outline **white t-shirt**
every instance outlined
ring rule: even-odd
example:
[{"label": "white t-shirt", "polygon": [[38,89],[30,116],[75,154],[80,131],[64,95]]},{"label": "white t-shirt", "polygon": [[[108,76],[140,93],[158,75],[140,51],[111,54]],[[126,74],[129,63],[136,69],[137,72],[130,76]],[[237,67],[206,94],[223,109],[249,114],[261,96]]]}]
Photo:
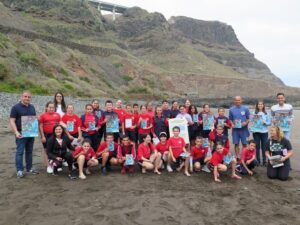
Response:
[{"label": "white t-shirt", "polygon": [[56,111],[61,117],[61,119],[64,114],[65,114],[62,110],[62,109],[61,105],[57,105]]}]

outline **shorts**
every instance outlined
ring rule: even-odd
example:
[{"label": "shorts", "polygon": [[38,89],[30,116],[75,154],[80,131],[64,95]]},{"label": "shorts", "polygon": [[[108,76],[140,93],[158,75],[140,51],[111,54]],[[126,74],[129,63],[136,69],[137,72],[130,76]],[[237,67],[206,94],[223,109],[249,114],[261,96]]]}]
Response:
[{"label": "shorts", "polygon": [[125,133],[129,138],[132,142],[137,142],[137,136],[136,131],[130,131],[126,130]]},{"label": "shorts", "polygon": [[47,142],[43,143],[42,144],[45,150],[47,147],[47,143],[48,139],[53,135],[51,134],[46,134],[45,132],[44,136],[45,134],[46,141]]},{"label": "shorts", "polygon": [[194,159],[193,158],[193,163],[194,165],[197,161],[198,162],[202,165],[205,165],[204,159],[206,158],[202,157],[204,158]]},{"label": "shorts", "polygon": [[176,167],[179,167],[185,160],[185,158],[184,158],[180,156],[176,158],[176,162],[174,163]]},{"label": "shorts", "polygon": [[240,143],[240,140],[242,144],[245,145],[247,144],[247,139],[249,136],[249,132],[247,128],[233,128],[232,132],[232,136],[233,144],[237,145],[238,144]]}]

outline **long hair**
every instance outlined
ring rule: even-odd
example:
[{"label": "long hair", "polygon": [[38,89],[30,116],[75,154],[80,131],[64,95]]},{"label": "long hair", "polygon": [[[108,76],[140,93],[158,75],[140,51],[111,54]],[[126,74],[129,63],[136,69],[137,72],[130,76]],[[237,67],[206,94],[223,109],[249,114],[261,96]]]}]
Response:
[{"label": "long hair", "polygon": [[263,101],[261,100],[260,100],[256,102],[255,109],[255,114],[257,114],[259,112],[258,105],[260,103],[264,104],[263,105],[262,113],[263,111],[264,114],[268,114],[267,113],[265,109],[265,105]]},{"label": "long hair", "polygon": [[273,126],[272,125],[271,130],[272,128],[276,130],[276,136],[279,142],[284,138],[284,134],[280,127],[278,126]]},{"label": "long hair", "polygon": [[62,110],[65,114],[66,110],[66,104],[64,98],[64,96],[62,92],[56,92],[54,96],[54,101],[55,111],[56,111],[58,103],[56,99],[56,96],[59,94],[62,96],[61,105]]},{"label": "long hair", "polygon": [[191,112],[192,108],[195,108],[195,113],[194,114],[198,114],[197,107],[195,105],[191,104],[188,109],[188,112],[191,116],[193,114],[192,111]]}]

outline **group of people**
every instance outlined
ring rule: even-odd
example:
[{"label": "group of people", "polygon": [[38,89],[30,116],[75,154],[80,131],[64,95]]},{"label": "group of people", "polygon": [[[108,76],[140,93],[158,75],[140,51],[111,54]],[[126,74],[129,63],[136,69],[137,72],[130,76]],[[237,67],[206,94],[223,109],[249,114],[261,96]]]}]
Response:
[{"label": "group of people", "polygon": [[[32,167],[32,153],[35,137],[22,137],[22,117],[30,116],[37,116],[39,127],[40,138],[44,148],[43,159],[48,172],[57,176],[63,167],[68,167],[70,179],[80,178],[84,179],[94,170],[99,168],[104,176],[111,170],[111,166],[117,165],[121,166],[121,174],[133,173],[137,164],[143,174],[150,170],[159,175],[164,168],[169,172],[184,170],[185,176],[191,176],[191,173],[198,171],[212,172],[214,181],[220,182],[220,174],[231,167],[231,178],[240,180],[242,175],[253,175],[255,167],[259,165],[267,167],[268,178],[284,180],[288,179],[290,168],[290,158],[293,153],[292,147],[289,139],[290,135],[289,129],[283,128],[276,122],[277,115],[288,115],[288,123],[292,123],[293,115],[293,109],[291,105],[285,103],[285,97],[283,93],[277,93],[277,104],[271,107],[271,113],[267,112],[263,101],[258,101],[252,113],[247,106],[242,105],[242,99],[239,95],[234,98],[234,105],[230,108],[228,118],[225,114],[225,108],[218,108],[218,115],[214,115],[207,103],[203,105],[201,112],[198,112],[197,107],[187,100],[184,105],[178,105],[178,101],[173,101],[171,110],[167,100],[162,101],[161,105],[154,107],[152,101],[144,105],[128,104],[123,108],[121,100],[116,101],[115,106],[111,100],[105,101],[105,109],[100,109],[99,100],[92,100],[90,104],[86,104],[84,112],[80,117],[74,113],[74,105],[65,103],[64,96],[61,92],[55,93],[54,100],[46,103],[45,112],[38,116],[33,105],[29,103],[32,95],[29,91],[24,91],[21,96],[21,101],[12,107],[10,115],[10,124],[16,139],[16,162],[17,178],[24,177],[23,158],[25,150],[26,172],[33,174],[39,173]],[[189,143],[180,135],[181,129],[178,125],[169,130],[169,120],[173,118],[181,118],[185,120],[188,129]],[[252,130],[253,139],[249,140],[250,133],[248,125],[251,121],[251,116],[261,117],[262,125],[260,131]],[[229,130],[232,130],[232,141],[235,150],[233,155],[230,151]],[[209,116],[213,118],[213,125],[207,128],[205,121]],[[277,155],[280,163],[274,163]],[[240,144],[242,144],[242,150],[240,153]]]}]

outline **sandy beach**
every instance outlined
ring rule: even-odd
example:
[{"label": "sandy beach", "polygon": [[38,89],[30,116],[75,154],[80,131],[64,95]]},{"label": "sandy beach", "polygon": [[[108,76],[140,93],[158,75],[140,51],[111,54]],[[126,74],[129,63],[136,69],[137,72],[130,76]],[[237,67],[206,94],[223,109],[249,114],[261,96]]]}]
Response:
[{"label": "sandy beach", "polygon": [[213,183],[212,174],[201,173],[194,173],[192,177],[186,177],[181,173],[168,174],[165,170],[161,176],[150,173],[143,175],[137,170],[133,176],[121,175],[119,168],[114,169],[108,176],[104,177],[97,170],[85,180],[69,180],[65,170],[57,177],[46,174],[41,158],[42,147],[39,138],[36,139],[34,150],[34,166],[40,171],[40,175],[28,175],[22,179],[16,179],[14,160],[15,152],[14,137],[9,128],[7,121],[1,121],[0,139],[1,143],[0,168],[0,225],[47,225],[58,224],[71,225],[114,224],[118,225],[122,224],[168,224],[172,225],[181,224],[199,225],[206,224],[236,224],[293,225],[300,224],[300,152],[300,111],[295,111],[295,118],[292,130],[292,143],[295,154],[292,160],[293,169],[290,174],[290,179],[286,182],[271,180],[266,177],[266,168],[262,167],[256,168],[257,173],[252,177],[245,176],[241,181],[231,180],[228,173],[221,177],[222,183]]}]

